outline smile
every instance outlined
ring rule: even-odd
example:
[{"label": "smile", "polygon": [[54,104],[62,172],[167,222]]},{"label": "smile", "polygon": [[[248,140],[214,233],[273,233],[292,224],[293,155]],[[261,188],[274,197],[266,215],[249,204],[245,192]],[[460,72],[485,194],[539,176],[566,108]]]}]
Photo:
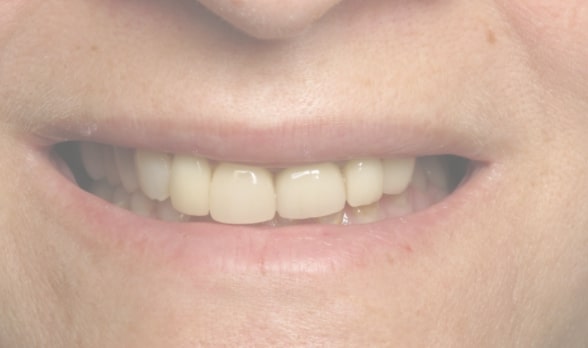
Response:
[{"label": "smile", "polygon": [[29,154],[39,166],[30,172],[54,173],[36,184],[36,190],[51,203],[63,225],[74,223],[83,215],[85,228],[68,232],[72,238],[144,262],[163,262],[188,275],[255,270],[286,272],[328,272],[427,252],[456,225],[479,210],[480,202],[494,198],[497,171],[493,141],[482,142],[466,128],[448,127],[442,122],[431,123],[425,118],[403,118],[399,123],[377,118],[357,128],[346,122],[294,124],[287,120],[273,128],[252,123],[238,125],[228,122],[220,124],[186,116],[163,122],[154,115],[146,115],[139,130],[132,118],[104,118],[96,125],[88,121],[65,121],[44,125]]},{"label": "smile", "polygon": [[62,144],[58,150],[69,165],[82,188],[117,206],[141,215],[167,221],[184,222],[215,222],[227,224],[257,224],[276,227],[289,225],[321,223],[347,225],[372,223],[421,211],[443,200],[465,177],[468,161],[454,156],[436,156],[380,159],[369,157],[344,161],[316,163],[277,168],[213,161],[202,157],[131,149],[86,142]]}]

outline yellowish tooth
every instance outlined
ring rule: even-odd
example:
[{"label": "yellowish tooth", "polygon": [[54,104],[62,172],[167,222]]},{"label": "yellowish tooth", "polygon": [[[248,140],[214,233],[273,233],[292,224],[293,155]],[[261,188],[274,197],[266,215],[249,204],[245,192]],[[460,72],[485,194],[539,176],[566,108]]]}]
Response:
[{"label": "yellowish tooth", "polygon": [[131,195],[130,202],[130,210],[135,213],[142,216],[152,216],[153,211],[155,207],[155,202],[147,197],[140,191],[137,191]]},{"label": "yellowish tooth", "polygon": [[265,169],[258,167],[222,163],[216,167],[212,179],[210,189],[210,215],[215,221],[230,224],[248,224],[259,223],[272,220],[276,210],[275,193],[272,173]]},{"label": "yellowish tooth", "polygon": [[171,170],[172,159],[170,155],[163,153],[141,150],[137,150],[135,156],[135,163],[140,187],[143,192],[148,198],[159,201],[164,201],[169,198],[169,186]]},{"label": "yellowish tooth", "polygon": [[404,158],[402,159],[388,159],[383,161],[384,173],[384,179],[383,190],[385,194],[392,195],[399,194],[406,190],[411,181],[415,165],[415,158]]},{"label": "yellowish tooth", "polygon": [[179,212],[174,208],[169,200],[158,203],[156,209],[156,214],[155,212],[156,217],[164,221],[177,222],[187,221],[188,217],[185,215]]},{"label": "yellowish tooth", "polygon": [[114,153],[114,149],[110,146],[105,146],[103,155],[104,161],[104,168],[106,176],[108,183],[112,186],[118,186],[121,182],[117,166],[115,160]]},{"label": "yellowish tooth", "polygon": [[365,206],[378,201],[383,195],[384,172],[382,162],[378,159],[369,158],[365,159],[361,159],[348,161],[343,168],[345,178],[347,203],[352,207]]},{"label": "yellowish tooth", "polygon": [[121,148],[115,147],[114,151],[114,155],[115,161],[120,177],[121,182],[123,186],[127,192],[131,193],[137,190],[139,186],[135,164],[134,155],[135,151],[130,149],[125,148]]},{"label": "yellowish tooth", "polygon": [[335,164],[331,163],[320,164],[296,167],[285,169],[279,173],[276,179],[277,209],[280,216],[289,219],[304,219],[321,217],[333,214],[343,210],[345,203],[345,187],[341,172]]},{"label": "yellowish tooth", "polygon": [[179,155],[175,155],[172,164],[170,182],[170,191],[171,203],[176,210],[182,213],[193,216],[206,216],[209,212],[209,196],[211,177],[211,168],[209,163],[206,159],[191,156]]},{"label": "yellowish tooth", "polygon": [[80,154],[83,165],[89,177],[96,181],[104,178],[106,174],[104,168],[103,152],[104,146],[99,144],[93,143],[82,142],[80,145]]}]

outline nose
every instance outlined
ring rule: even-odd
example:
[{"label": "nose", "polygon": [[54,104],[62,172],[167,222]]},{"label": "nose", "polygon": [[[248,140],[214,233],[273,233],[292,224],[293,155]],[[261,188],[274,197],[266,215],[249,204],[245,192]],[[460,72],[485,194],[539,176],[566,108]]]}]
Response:
[{"label": "nose", "polygon": [[278,39],[293,36],[303,31],[323,16],[338,3],[343,0],[198,0],[207,8],[238,29],[253,37],[261,39]]}]

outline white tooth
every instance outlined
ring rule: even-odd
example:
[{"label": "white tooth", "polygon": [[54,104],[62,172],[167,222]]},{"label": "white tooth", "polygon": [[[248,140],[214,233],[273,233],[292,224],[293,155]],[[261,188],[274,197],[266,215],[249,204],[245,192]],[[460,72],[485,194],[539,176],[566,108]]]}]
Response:
[{"label": "white tooth", "polygon": [[415,165],[415,158],[406,158],[402,159],[388,159],[383,161],[384,173],[384,184],[383,190],[385,194],[399,194],[406,190],[411,181]]},{"label": "white tooth", "polygon": [[276,207],[273,177],[270,171],[263,168],[222,163],[216,168],[213,175],[210,188],[210,216],[216,221],[229,224],[244,224],[259,223],[272,220],[275,214]]},{"label": "white tooth", "polygon": [[104,163],[104,168],[107,180],[110,185],[114,186],[118,186],[120,183],[120,178],[117,166],[116,165],[114,154],[114,149],[110,146],[105,146],[103,155]]},{"label": "white tooth", "polygon": [[129,207],[130,194],[122,187],[117,187],[114,191],[112,195],[112,199],[111,201],[113,204],[118,206],[124,209],[128,209]]},{"label": "white tooth", "polygon": [[185,215],[179,212],[174,208],[169,200],[158,203],[156,209],[156,216],[160,219],[165,221],[176,222],[187,221],[188,217]]},{"label": "white tooth", "polygon": [[378,201],[383,196],[383,175],[384,175],[382,162],[378,159],[361,159],[359,160],[352,160],[347,162],[344,168],[344,173],[346,184],[347,203],[352,207],[366,206]]},{"label": "white tooth", "polygon": [[83,165],[88,175],[94,180],[99,180],[105,177],[103,154],[103,150],[104,146],[99,144],[82,142],[80,145],[80,154]]},{"label": "white tooth", "polygon": [[142,216],[151,216],[155,206],[155,202],[150,199],[144,195],[141,191],[137,191],[131,195],[130,204],[130,210],[135,213]]},{"label": "white tooth", "polygon": [[120,177],[123,186],[127,192],[131,193],[137,190],[139,186],[136,170],[134,159],[134,150],[124,148],[120,148],[116,147],[114,150],[114,155],[115,161]]},{"label": "white tooth", "polygon": [[140,187],[146,196],[154,200],[163,201],[169,197],[169,185],[171,169],[171,164],[172,160],[170,155],[151,151],[137,150],[135,156],[135,163]]},{"label": "white tooth", "polygon": [[193,216],[206,216],[209,212],[209,193],[211,177],[211,168],[208,161],[204,159],[190,156],[176,155],[173,159],[171,171],[170,186],[170,191],[171,203],[175,209],[185,214]]},{"label": "white tooth", "polygon": [[345,203],[345,187],[341,172],[335,164],[331,163],[320,164],[296,167],[285,169],[278,174],[276,181],[277,205],[278,212],[281,217],[292,219],[303,219],[321,217],[336,213],[344,209]]},{"label": "white tooth", "polygon": [[109,202],[112,200],[113,194],[113,189],[105,180],[102,180],[93,182],[92,181],[89,191],[95,195]]}]

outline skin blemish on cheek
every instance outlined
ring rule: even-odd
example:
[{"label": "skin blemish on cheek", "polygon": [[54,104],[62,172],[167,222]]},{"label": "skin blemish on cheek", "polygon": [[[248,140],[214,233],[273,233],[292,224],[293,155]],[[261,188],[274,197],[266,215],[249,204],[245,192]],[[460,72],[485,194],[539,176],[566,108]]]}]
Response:
[{"label": "skin blemish on cheek", "polygon": [[496,35],[491,29],[488,29],[486,33],[486,39],[489,44],[493,45],[495,44],[497,40]]}]

